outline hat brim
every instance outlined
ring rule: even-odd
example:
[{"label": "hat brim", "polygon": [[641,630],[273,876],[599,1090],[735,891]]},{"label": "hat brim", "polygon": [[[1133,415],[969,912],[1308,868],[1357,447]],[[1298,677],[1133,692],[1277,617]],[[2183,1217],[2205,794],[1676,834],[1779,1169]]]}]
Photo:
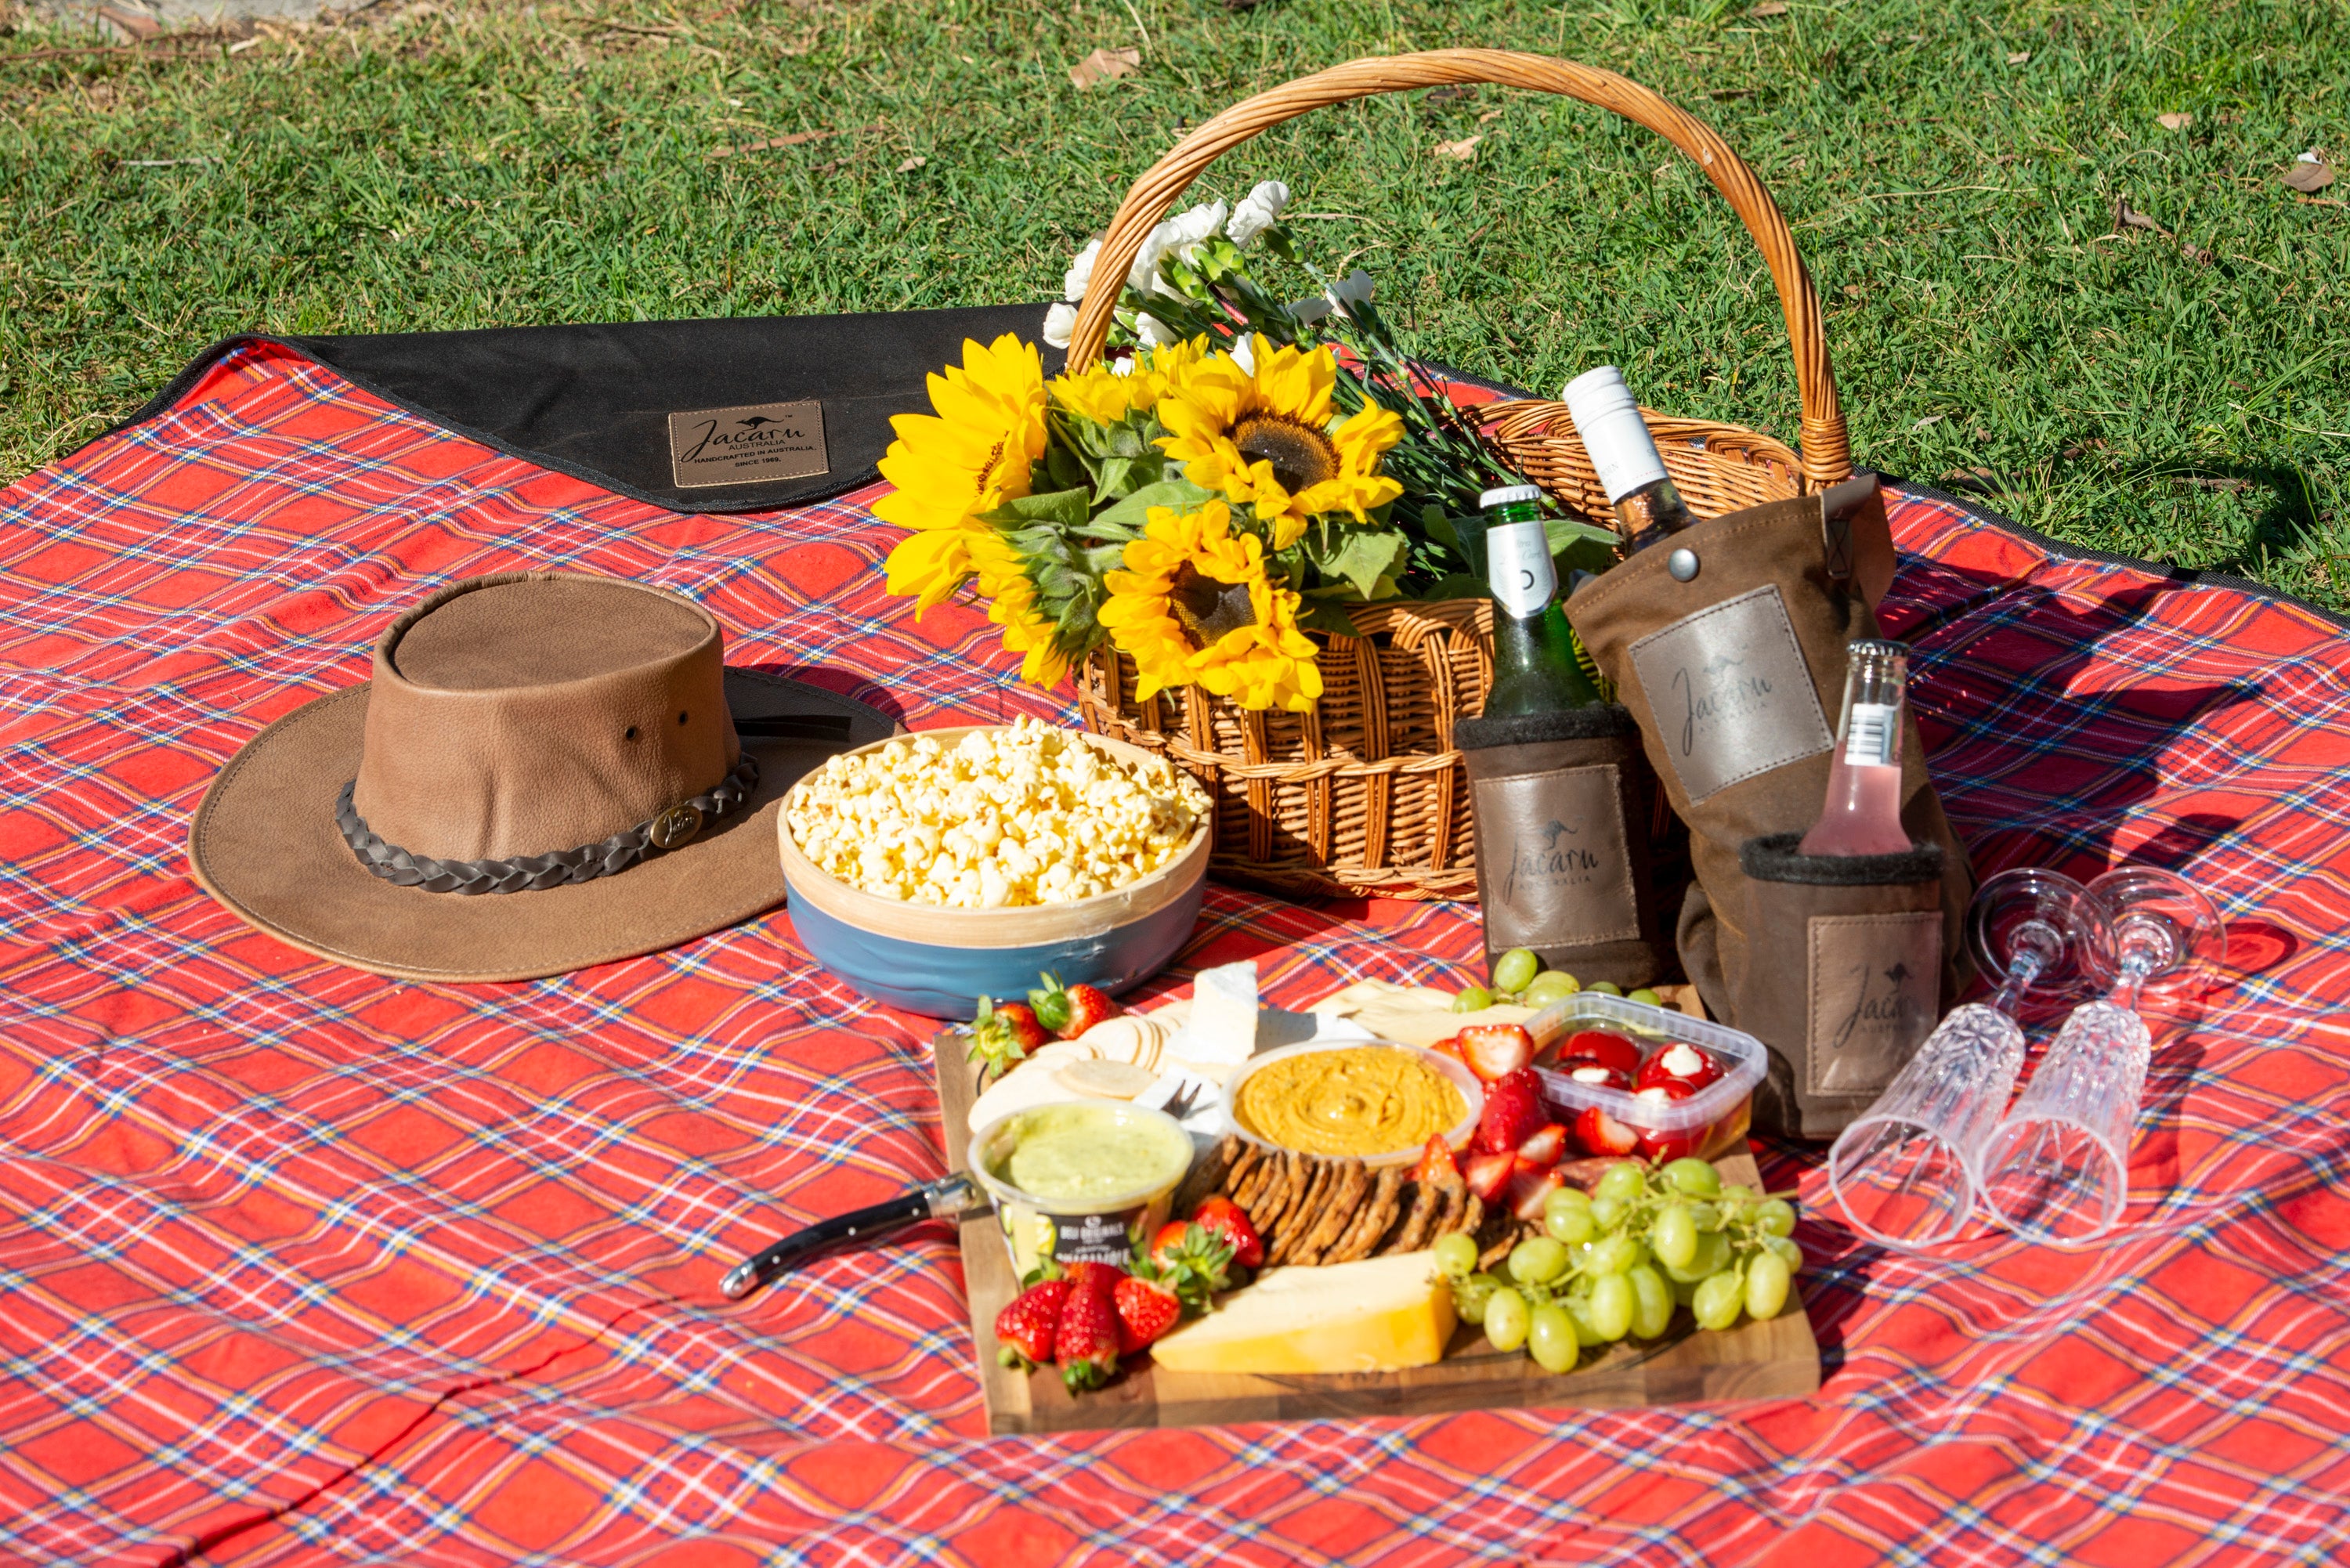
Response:
[{"label": "hat brim", "polygon": [[446,982],[499,982],[540,978],[656,951],[742,921],[785,901],[775,821],[782,796],[796,779],[834,753],[888,737],[898,726],[869,705],[781,677],[731,668],[724,672],[727,701],[736,721],[806,717],[818,729],[847,722],[838,740],[742,735],[742,746],[760,763],[760,782],[745,809],[716,821],[691,842],[611,876],[544,890],[467,896],[399,886],[376,877],[356,858],[335,824],[334,799],[359,769],[369,697],[366,683],[308,703],[268,725],[234,755],[208,789],[191,826],[190,855],[196,878],[213,897],[254,927],[304,951],[382,975]]}]

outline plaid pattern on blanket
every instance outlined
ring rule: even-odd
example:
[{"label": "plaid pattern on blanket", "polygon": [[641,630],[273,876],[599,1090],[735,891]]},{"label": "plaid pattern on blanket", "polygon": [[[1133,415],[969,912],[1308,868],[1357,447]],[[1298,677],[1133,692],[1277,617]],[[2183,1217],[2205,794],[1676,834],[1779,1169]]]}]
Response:
[{"label": "plaid pattern on blanket", "polygon": [[[172,409],[0,493],[0,1559],[35,1563],[1358,1563],[2180,1564],[2334,1561],[2350,1524],[2350,1190],[2343,1106],[2350,1034],[2331,1012],[2350,994],[2350,642],[2321,618],[2260,597],[2061,557],[1937,499],[1903,496],[1889,631],[1916,644],[1915,696],[1946,803],[1983,869],[2039,861],[2086,877],[2128,857],[2189,870],[2236,922],[2228,979],[2158,1045],[2125,1226],[2104,1246],[2069,1255],[1982,1234],[1919,1262],[1863,1247],[1823,1215],[1798,1230],[1827,1379],[1814,1401],[1605,1412],[1501,1410],[1435,1418],[986,1440],[955,1251],[943,1224],[816,1265],[740,1308],[716,1295],[723,1268],[781,1230],[887,1194],[941,1168],[924,1022],[872,1009],[809,962],[784,911],[675,950],[540,983],[466,988],[393,982],[317,961],[246,929],[190,880],[184,831],[205,784],[241,742],[293,705],[364,678],[371,639],[428,587],[484,571],[561,566],[653,580],[704,602],[730,630],[730,656],[854,692],[921,727],[1067,708],[1018,684],[979,614],[951,605],[916,623],[872,570],[890,539],[854,498],[766,516],[671,515],[455,438],[279,349],[242,348]],[[1295,1006],[1363,976],[1463,983],[1478,948],[1473,909],[1379,904],[1307,906],[1215,888],[1196,939],[1156,992],[1211,962],[1257,956],[1274,999]],[[1765,1148],[1773,1177],[1824,1198],[1815,1155]]]}]

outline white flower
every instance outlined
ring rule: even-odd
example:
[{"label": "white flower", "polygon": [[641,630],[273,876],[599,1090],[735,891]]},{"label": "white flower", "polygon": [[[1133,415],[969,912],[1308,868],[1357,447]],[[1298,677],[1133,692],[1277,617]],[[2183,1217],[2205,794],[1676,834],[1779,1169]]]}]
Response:
[{"label": "white flower", "polygon": [[1066,348],[1071,341],[1077,313],[1072,304],[1057,303],[1050,306],[1045,319],[1043,337],[1045,343],[1053,348]]},{"label": "white flower", "polygon": [[1065,275],[1063,299],[1073,302],[1081,300],[1089,286],[1096,261],[1101,249],[1101,239],[1096,236],[1074,258]]},{"label": "white flower", "polygon": [[1160,223],[1147,235],[1129,269],[1127,286],[1147,294],[1154,287],[1159,262],[1174,243],[1175,233],[1172,222]]},{"label": "white flower", "polygon": [[1235,337],[1229,349],[1230,356],[1243,369],[1253,377],[1255,370],[1253,349],[1253,333],[1241,333]]},{"label": "white flower", "polygon": [[1357,268],[1348,277],[1326,288],[1324,296],[1341,315],[1347,314],[1347,306],[1367,302],[1372,298],[1374,287],[1373,279],[1366,270]]},{"label": "white flower", "polygon": [[1326,297],[1319,296],[1291,302],[1285,307],[1294,319],[1301,326],[1321,320],[1331,313],[1332,306]]},{"label": "white flower", "polygon": [[1289,188],[1280,181],[1267,181],[1258,183],[1239,204],[1232,215],[1227,234],[1236,246],[1244,246],[1261,233],[1274,223],[1291,197]]},{"label": "white flower", "polygon": [[1139,341],[1145,347],[1151,348],[1171,345],[1180,340],[1171,330],[1147,313],[1138,313],[1135,322],[1135,328]]},{"label": "white flower", "polygon": [[1190,262],[1200,245],[1223,230],[1229,210],[1222,201],[1191,208],[1171,221],[1177,234],[1171,246],[1180,260]]},{"label": "white flower", "polygon": [[1172,252],[1180,260],[1188,261],[1200,244],[1221,231],[1228,215],[1224,202],[1200,205],[1156,225],[1146,238],[1128,273],[1128,286],[1142,293],[1159,292],[1175,296],[1178,292],[1159,280],[1157,275],[1162,260]]}]

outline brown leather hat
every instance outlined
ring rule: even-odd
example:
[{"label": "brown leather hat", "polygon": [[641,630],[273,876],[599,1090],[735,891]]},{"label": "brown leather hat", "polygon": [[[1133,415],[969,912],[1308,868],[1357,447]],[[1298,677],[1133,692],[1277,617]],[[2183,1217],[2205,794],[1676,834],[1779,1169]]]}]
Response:
[{"label": "brown leather hat", "polygon": [[532,979],[658,950],[739,921],[784,901],[773,815],[788,784],[830,753],[887,736],[895,726],[867,705],[778,677],[723,667],[719,623],[689,599],[619,578],[522,572],[469,579],[438,591],[396,619],[375,646],[370,682],[309,703],[265,728],[224,767],[196,812],[189,846],[196,876],[206,889],[250,924],[302,950],[379,973],[439,981]]}]

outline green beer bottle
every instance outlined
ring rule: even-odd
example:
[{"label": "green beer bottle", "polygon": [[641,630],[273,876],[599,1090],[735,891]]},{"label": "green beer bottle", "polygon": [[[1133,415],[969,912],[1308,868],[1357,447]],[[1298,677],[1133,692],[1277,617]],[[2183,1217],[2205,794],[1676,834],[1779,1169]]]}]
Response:
[{"label": "green beer bottle", "polygon": [[1573,636],[1558,601],[1556,576],[1540,512],[1541,491],[1526,484],[1486,491],[1479,499],[1489,518],[1485,537],[1489,587],[1495,604],[1493,636],[1493,679],[1482,711],[1488,717],[1545,713],[1586,707],[1606,701],[1577,661]]}]

